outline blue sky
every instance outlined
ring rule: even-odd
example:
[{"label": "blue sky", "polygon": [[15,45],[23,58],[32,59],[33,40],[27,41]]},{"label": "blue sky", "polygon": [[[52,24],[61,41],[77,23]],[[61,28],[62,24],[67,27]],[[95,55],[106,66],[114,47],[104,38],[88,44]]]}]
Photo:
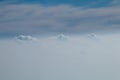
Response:
[{"label": "blue sky", "polygon": [[89,5],[90,4],[95,6],[93,7],[99,7],[97,6],[101,7],[106,6],[113,2],[119,3],[120,1],[118,0],[16,0],[16,2],[21,3],[35,3],[40,4],[38,3],[42,4],[55,5],[64,4],[68,4],[76,6],[80,6]]},{"label": "blue sky", "polygon": [[120,22],[120,17],[119,19],[120,13],[120,6],[119,8],[120,1],[118,0],[10,0],[0,0],[0,24],[0,36],[3,37],[21,34],[40,35],[57,34],[62,33],[73,34],[95,32],[103,31],[106,32],[111,32],[115,30],[119,30]]},{"label": "blue sky", "polygon": [[[17,3],[28,3],[32,4],[36,3],[37,4],[50,5],[57,5],[64,4],[68,4],[76,6],[82,6],[91,5],[95,7],[101,7],[109,5],[113,0],[12,0],[15,1]],[[1,0],[3,1],[5,0]]]}]

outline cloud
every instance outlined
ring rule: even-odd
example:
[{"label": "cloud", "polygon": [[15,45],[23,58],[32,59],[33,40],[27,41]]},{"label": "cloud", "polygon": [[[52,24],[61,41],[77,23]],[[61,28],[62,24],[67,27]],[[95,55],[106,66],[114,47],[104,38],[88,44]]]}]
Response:
[{"label": "cloud", "polygon": [[68,36],[63,35],[65,34],[62,34],[58,35],[57,39],[60,40],[68,40]]},{"label": "cloud", "polygon": [[[12,40],[12,41],[8,39],[6,40],[0,40],[0,73],[1,75],[0,80],[5,80],[9,78],[9,80],[20,80],[18,79],[27,80],[36,80],[34,79],[41,80],[61,80],[59,79],[66,80],[75,80],[73,79],[82,80],[88,80],[92,78],[92,80],[109,80],[113,80],[115,79],[120,80],[119,74],[120,70],[120,63],[119,65],[120,57],[120,52],[119,47],[120,49],[120,42],[119,44],[120,38],[120,34],[109,34],[105,35],[97,35],[97,37],[101,36],[102,38],[102,42],[96,42],[92,39],[90,40],[84,36],[83,35],[79,36],[71,36],[69,41],[67,43],[63,41],[58,41],[57,39],[51,40],[47,38],[49,37],[39,38],[40,43],[47,43],[46,47],[39,45],[33,45],[35,44],[33,41],[32,45],[24,45],[16,44],[16,42]],[[22,38],[26,37],[25,35],[21,35]]]},{"label": "cloud", "polygon": [[120,0],[113,0],[112,3],[113,6],[120,6]]},{"label": "cloud", "polygon": [[20,41],[36,41],[37,39],[31,36],[20,35],[16,37],[15,36],[15,40]]},{"label": "cloud", "polygon": [[87,35],[89,39],[90,38],[97,38],[96,34],[92,33]]},{"label": "cloud", "polygon": [[10,4],[6,5],[1,5],[0,14],[0,34],[6,34],[4,33],[13,34],[35,34],[49,34],[68,33],[73,33],[71,34],[80,33],[87,33],[97,31],[111,31],[118,30],[120,25],[120,12],[119,7],[111,7],[93,8],[86,8],[77,6],[65,5],[48,6],[44,6],[36,4]]}]

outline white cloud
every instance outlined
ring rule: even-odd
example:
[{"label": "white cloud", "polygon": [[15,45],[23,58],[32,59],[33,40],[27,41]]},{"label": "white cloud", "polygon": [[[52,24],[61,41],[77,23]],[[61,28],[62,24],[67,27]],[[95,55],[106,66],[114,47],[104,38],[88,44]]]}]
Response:
[{"label": "white cloud", "polygon": [[[67,80],[71,80],[75,79],[80,80],[88,80],[92,77],[92,80],[114,80],[115,78],[118,80],[120,79],[119,75],[118,75],[120,71],[120,63],[119,65],[120,57],[120,52],[119,47],[120,49],[120,42],[119,44],[120,38],[120,34],[114,34],[110,35],[97,35],[97,37],[102,37],[102,38],[101,42],[95,42],[96,39],[93,39],[89,40],[85,35],[83,36],[71,36],[69,40],[66,42],[59,41],[56,39],[49,40],[48,36],[43,38],[40,37],[38,43],[42,43],[47,44],[45,48],[45,46],[37,45],[33,45],[35,44],[33,41],[32,45],[24,45],[16,44],[16,42],[12,40],[0,40],[0,75],[1,75],[0,79],[2,80],[8,78],[6,79],[13,80],[20,80],[18,79],[26,80],[30,80],[28,79],[35,80],[60,80],[58,79]],[[26,36],[22,36],[23,39]]]},{"label": "white cloud", "polygon": [[15,40],[19,42],[22,42],[27,41],[25,42],[33,41],[37,41],[37,38],[32,37],[32,36],[20,35],[16,37],[15,36]]}]

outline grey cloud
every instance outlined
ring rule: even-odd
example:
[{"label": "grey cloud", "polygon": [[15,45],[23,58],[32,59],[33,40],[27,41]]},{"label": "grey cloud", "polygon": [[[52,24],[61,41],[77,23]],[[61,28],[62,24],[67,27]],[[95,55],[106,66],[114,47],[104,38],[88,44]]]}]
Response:
[{"label": "grey cloud", "polygon": [[89,39],[90,38],[97,38],[96,34],[92,33],[87,35]]},{"label": "grey cloud", "polygon": [[57,39],[60,40],[68,40],[68,36],[63,35],[65,34],[62,34],[58,35]]},{"label": "grey cloud", "polygon": [[120,0],[113,0],[111,5],[116,6],[120,6]]},{"label": "grey cloud", "polygon": [[120,12],[119,7],[113,7],[95,8],[86,8],[86,9],[82,7],[76,7],[68,5],[50,6],[49,7],[45,6],[38,5],[22,4],[15,5],[10,4],[12,5],[1,5],[2,8],[0,10],[0,33],[14,33],[23,34],[21,33],[28,34],[42,34],[61,33],[80,33],[98,31],[104,31],[118,29],[120,28]]},{"label": "grey cloud", "polygon": [[104,35],[100,36],[100,34],[94,33],[90,33],[86,35],[86,39],[87,39],[94,42],[94,43],[98,42],[101,43],[102,41],[102,36]]}]

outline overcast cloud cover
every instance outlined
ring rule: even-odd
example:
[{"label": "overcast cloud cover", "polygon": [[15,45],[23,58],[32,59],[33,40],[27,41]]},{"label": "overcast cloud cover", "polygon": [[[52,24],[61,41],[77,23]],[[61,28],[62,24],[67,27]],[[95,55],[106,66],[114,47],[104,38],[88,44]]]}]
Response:
[{"label": "overcast cloud cover", "polygon": [[[60,39],[59,38],[60,35],[56,36],[47,37],[41,38],[37,38],[37,41],[29,39],[28,40],[20,39],[22,41],[16,41],[16,39],[2,40],[0,40],[0,80],[119,80],[120,78],[119,74],[120,72],[120,45],[119,40],[120,42],[120,34],[114,34],[110,35],[97,35],[94,38],[87,35],[79,36],[68,36],[70,37],[66,39],[68,40]],[[26,36],[24,35],[24,37],[28,37]],[[65,34],[64,37],[66,36],[67,37]]]},{"label": "overcast cloud cover", "polygon": [[[66,33],[72,33],[70,34],[80,33],[84,33],[100,31],[104,32],[111,32],[115,30],[119,30],[120,24],[120,13],[119,0],[110,0],[110,2],[105,4],[107,5],[105,6],[101,6],[97,7],[95,4],[102,4],[100,1],[94,1],[90,1],[92,2],[88,4],[81,6],[76,6],[69,3],[70,4],[61,3],[57,5],[46,5],[38,3],[34,4],[33,5],[31,0],[31,2],[26,0],[26,2],[24,1],[20,3],[19,0],[12,1],[17,2],[19,3],[13,3],[7,0],[3,1],[1,1],[0,10],[0,34],[3,35],[28,34],[36,34],[40,35],[47,34]],[[102,3],[108,0],[103,1],[101,0]],[[95,6],[93,7],[91,7],[91,4],[93,5]],[[39,0],[34,0],[37,1],[39,2]],[[94,2],[95,3],[93,4],[91,3]],[[49,0],[48,3],[50,2]],[[80,1],[83,2],[85,1]],[[78,0],[77,2],[79,2]]]},{"label": "overcast cloud cover", "polygon": [[120,32],[119,34],[120,28],[120,1],[118,0],[61,0],[0,0],[0,80],[120,80]]}]

